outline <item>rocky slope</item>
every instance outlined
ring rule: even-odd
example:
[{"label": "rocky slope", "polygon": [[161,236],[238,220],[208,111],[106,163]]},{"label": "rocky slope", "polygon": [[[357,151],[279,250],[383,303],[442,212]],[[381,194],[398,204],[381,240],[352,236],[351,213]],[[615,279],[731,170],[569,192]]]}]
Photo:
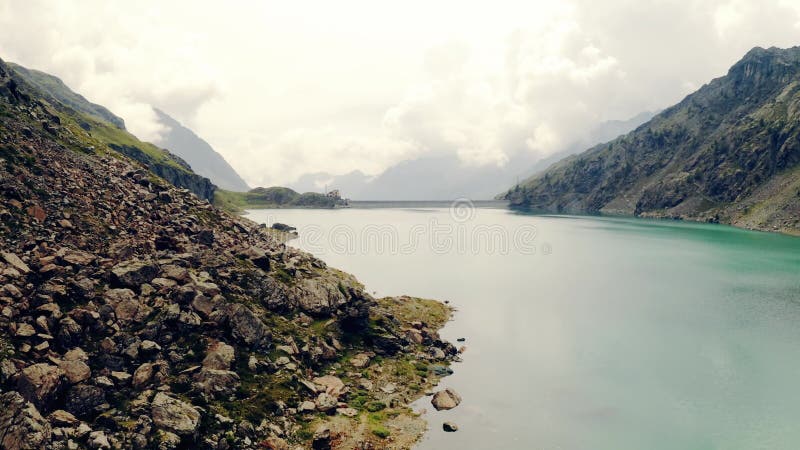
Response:
[{"label": "rocky slope", "polygon": [[84,130],[95,140],[106,146],[111,146],[116,150],[142,163],[154,172],[174,185],[189,190],[204,199],[212,200],[216,187],[209,179],[194,172],[184,160],[168,151],[141,141],[125,130],[124,121],[102,106],[91,103],[82,96],[74,92],[57,77],[39,71],[28,69],[16,64],[7,65],[9,76],[35,89],[37,97],[47,102],[56,111],[55,115],[64,115],[72,117],[80,127]]},{"label": "rocky slope", "polygon": [[673,218],[728,223],[743,227],[800,234],[800,47],[788,49],[753,49],[724,76],[711,82],[627,135],[564,160],[505,194],[513,206],[537,210],[574,213],[601,213]]},{"label": "rocky slope", "polygon": [[404,406],[430,388],[458,353],[436,334],[451,312],[441,303],[416,299],[372,299],[355,279],[302,252],[280,244],[252,222],[226,214],[184,189],[178,189],[79,126],[85,117],[45,97],[17,77],[0,61],[0,403],[0,449],[55,449],[408,448],[425,427]]},{"label": "rocky slope", "polygon": [[209,179],[217,186],[223,189],[239,192],[244,192],[250,189],[248,185],[220,154],[213,149],[207,142],[198,136],[192,131],[161,110],[155,109],[160,122],[167,130],[155,143],[188,162],[194,172]]},{"label": "rocky slope", "polygon": [[107,122],[121,129],[125,130],[125,124],[123,119],[117,116],[104,107],[90,102],[81,95],[73,91],[59,78],[41,71],[26,68],[17,64],[11,63],[7,63],[8,67],[12,69],[15,73],[31,85],[45,98],[52,102],[60,103],[68,107]]}]

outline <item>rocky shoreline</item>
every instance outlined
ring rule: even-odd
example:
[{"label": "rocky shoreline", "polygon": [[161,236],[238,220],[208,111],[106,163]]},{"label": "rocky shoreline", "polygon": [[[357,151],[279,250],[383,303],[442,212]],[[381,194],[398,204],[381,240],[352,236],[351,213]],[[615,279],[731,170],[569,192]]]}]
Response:
[{"label": "rocky shoreline", "polygon": [[459,359],[457,348],[439,338],[437,331],[450,317],[450,308],[439,302],[410,298],[373,299],[355,278],[283,243],[262,226],[219,210],[186,190],[176,188],[143,167],[93,138],[91,125],[67,109],[37,99],[34,92],[8,78],[0,62],[0,248],[0,405],[0,447],[8,449],[181,449],[410,448],[426,427],[407,405],[433,387],[450,362]]}]

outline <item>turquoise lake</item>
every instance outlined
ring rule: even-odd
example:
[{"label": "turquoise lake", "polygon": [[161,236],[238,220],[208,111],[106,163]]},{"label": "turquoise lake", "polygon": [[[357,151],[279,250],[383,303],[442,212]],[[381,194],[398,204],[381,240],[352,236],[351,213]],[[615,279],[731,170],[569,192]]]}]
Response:
[{"label": "turquoise lake", "polygon": [[[458,310],[441,334],[446,339],[466,338],[463,362],[454,365],[455,374],[442,380],[441,387],[453,387],[464,399],[454,410],[436,412],[425,397],[414,405],[428,419],[430,428],[418,449],[668,450],[795,450],[800,448],[800,238],[741,230],[726,226],[614,218],[528,215],[492,207],[451,209],[442,205],[419,205],[376,205],[336,210],[257,210],[248,217],[269,224],[276,221],[296,226],[301,237],[291,243],[358,277],[377,296],[405,294],[448,301]],[[445,434],[441,428],[444,421],[456,422],[460,431]]]}]

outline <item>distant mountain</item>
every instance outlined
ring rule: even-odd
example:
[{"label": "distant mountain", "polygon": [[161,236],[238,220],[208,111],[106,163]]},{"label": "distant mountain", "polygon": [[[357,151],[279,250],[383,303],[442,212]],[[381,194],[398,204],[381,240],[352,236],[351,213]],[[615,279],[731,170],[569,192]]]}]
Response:
[{"label": "distant mountain", "polygon": [[63,110],[62,114],[68,115],[79,123],[81,131],[97,142],[138,161],[155,173],[176,186],[190,190],[202,199],[213,200],[216,187],[210,180],[193,172],[190,166],[182,159],[165,150],[140,140],[130,133],[126,131],[123,120],[104,107],[90,102],[82,96],[74,92],[57,77],[40,71],[28,69],[16,64],[7,63],[10,70],[9,76],[19,84],[27,84],[36,90],[39,101],[47,102]]},{"label": "distant mountain", "polygon": [[515,156],[503,166],[465,164],[454,154],[426,156],[401,162],[391,167],[376,177],[369,177],[358,170],[338,177],[323,173],[306,174],[289,186],[299,191],[320,191],[326,186],[338,189],[346,196],[354,200],[450,200],[460,198],[467,198],[479,200],[492,198],[516,180],[523,180],[544,169],[554,162],[598,142],[605,142],[633,129],[651,118],[655,113],[642,113],[629,120],[604,122],[593,129],[583,138],[557,154],[542,159],[538,154],[524,152]]},{"label": "distant mountain", "polygon": [[568,157],[519,186],[511,189],[505,196],[513,206],[545,211],[580,213],[595,212],[653,217],[668,217],[728,223],[743,227],[800,233],[800,47],[786,49],[753,49],[723,77],[714,80],[636,130],[609,143],[596,146],[577,156]]},{"label": "distant mountain", "polygon": [[210,145],[191,130],[184,126],[161,110],[154,108],[161,124],[168,129],[155,143],[187,161],[195,172],[210,179],[215,184],[223,189],[241,192],[247,191],[251,188],[247,184],[222,156],[213,149]]},{"label": "distant mountain", "polygon": [[59,78],[41,71],[26,68],[10,62],[6,64],[14,71],[40,92],[45,99],[58,102],[77,111],[110,123],[120,129],[125,129],[125,124],[123,120],[104,107],[90,102],[82,96],[74,92],[68,87]]}]

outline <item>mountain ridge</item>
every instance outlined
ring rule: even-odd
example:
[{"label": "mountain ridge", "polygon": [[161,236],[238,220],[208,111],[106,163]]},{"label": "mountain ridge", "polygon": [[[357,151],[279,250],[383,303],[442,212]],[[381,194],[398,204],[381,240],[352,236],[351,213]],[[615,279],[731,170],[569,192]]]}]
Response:
[{"label": "mountain ridge", "polygon": [[194,172],[209,179],[216,185],[222,189],[239,192],[244,192],[251,190],[249,186],[225,159],[209,144],[190,129],[160,109],[153,107],[155,112],[161,124],[169,129],[154,142],[159,146],[166,149],[188,162]]},{"label": "mountain ridge", "polygon": [[[288,186],[299,191],[312,191],[320,189],[323,185],[340,190],[346,196],[357,201],[400,201],[451,200],[462,198],[481,200],[494,198],[498,192],[516,178],[524,179],[546,168],[553,162],[567,155],[578,152],[588,145],[607,141],[636,127],[651,117],[653,113],[643,112],[627,120],[614,120],[602,122],[564,149],[552,155],[544,157],[528,152],[521,152],[513,156],[503,166],[491,165],[476,166],[463,163],[456,154],[427,155],[397,163],[376,176],[369,176],[357,170],[340,176],[321,173],[306,174]],[[415,183],[408,184],[408,179],[414,179]]]},{"label": "mountain ridge", "polygon": [[795,233],[800,232],[800,111],[800,46],[788,49],[754,48],[729,69],[726,75],[715,79],[630,133],[558,162],[545,172],[510,190],[504,196],[513,207],[559,213],[598,213],[670,218],[729,223],[740,227]]}]

